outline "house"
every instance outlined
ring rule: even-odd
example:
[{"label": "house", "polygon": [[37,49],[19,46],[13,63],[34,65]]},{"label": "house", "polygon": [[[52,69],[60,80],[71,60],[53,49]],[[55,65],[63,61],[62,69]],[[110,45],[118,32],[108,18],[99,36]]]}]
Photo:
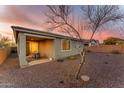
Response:
[{"label": "house", "polygon": [[99,45],[99,40],[91,39],[93,40],[84,40],[84,46],[95,46]]},{"label": "house", "polygon": [[43,59],[47,59],[47,61],[60,59],[65,58],[72,55],[76,55],[79,54],[83,47],[83,45],[82,40],[76,39],[78,38],[74,38],[67,36],[61,35],[48,32],[31,29],[22,27],[14,26],[12,26],[13,31],[16,43],[17,43],[17,47],[19,58],[19,62],[21,67],[23,67],[28,66],[31,62],[36,63],[39,61],[41,62]]},{"label": "house", "polygon": [[89,42],[89,46],[95,46],[99,45],[99,40],[92,39],[90,43]]}]

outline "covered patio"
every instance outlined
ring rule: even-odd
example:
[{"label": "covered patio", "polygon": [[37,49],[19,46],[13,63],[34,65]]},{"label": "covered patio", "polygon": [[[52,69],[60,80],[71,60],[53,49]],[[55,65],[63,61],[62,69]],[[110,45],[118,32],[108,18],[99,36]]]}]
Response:
[{"label": "covered patio", "polygon": [[[47,37],[43,36],[35,35],[28,34],[24,34],[21,36],[20,37],[19,41],[20,39],[18,46],[19,44],[19,50],[20,50],[19,52],[20,66],[23,67],[32,65],[39,64],[47,62],[50,62],[54,57],[54,39],[52,38]],[[19,35],[21,35],[20,33]]]},{"label": "covered patio", "polygon": [[52,60],[53,54],[53,39],[43,38],[41,38],[28,36],[26,38],[26,58],[27,62],[29,62],[31,64],[35,64],[45,62]]}]

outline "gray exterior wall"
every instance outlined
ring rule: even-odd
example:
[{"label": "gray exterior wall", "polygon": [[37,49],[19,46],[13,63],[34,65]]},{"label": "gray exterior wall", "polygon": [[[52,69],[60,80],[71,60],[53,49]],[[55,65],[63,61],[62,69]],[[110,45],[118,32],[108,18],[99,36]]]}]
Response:
[{"label": "gray exterior wall", "polygon": [[[62,50],[62,40],[64,39],[58,38],[53,38],[53,45],[52,43],[53,49],[53,59],[56,59],[54,60],[58,59],[65,58],[72,55],[76,55],[80,53],[84,46],[82,45],[84,44],[79,41],[74,40],[70,40],[70,50]],[[19,62],[21,67],[24,67],[28,65],[27,61],[26,60],[26,38],[27,34],[23,33],[19,33],[18,44],[17,42],[18,46],[18,48],[19,52],[18,50],[19,54],[18,52],[19,56]],[[43,38],[42,35],[41,38]],[[65,39],[68,40],[70,39]],[[80,45],[80,49],[79,47]]]},{"label": "gray exterior wall", "polygon": [[[51,54],[53,56],[50,56],[54,58],[52,59],[59,59],[67,57],[73,55],[79,54],[83,48],[84,47],[82,42],[79,39],[66,36],[56,34],[48,32],[36,30],[22,27],[15,26],[11,26],[13,30],[14,34],[15,40],[18,46],[19,62],[21,67],[25,67],[25,66],[29,65],[27,61],[26,60],[26,38],[27,36],[34,37],[42,38],[51,39],[53,40],[53,44],[50,46],[53,46],[53,55]],[[63,39],[70,40],[70,50],[62,50],[62,41]],[[45,51],[49,51],[48,49]],[[80,45],[80,49],[79,47]]]},{"label": "gray exterior wall", "polygon": [[18,44],[17,42],[18,46],[18,49],[19,61],[20,66],[23,67],[27,66],[28,64],[26,60],[26,37],[23,33],[19,33]]},{"label": "gray exterior wall", "polygon": [[[62,44],[61,44],[63,39],[56,38],[54,41],[55,47],[54,46],[55,54],[55,59],[59,59],[67,57],[72,55],[76,55],[80,53],[84,46],[83,45],[81,42],[73,40],[70,40],[70,50],[65,50],[67,51],[62,50]],[[80,47],[81,48],[78,47],[79,45]]]}]

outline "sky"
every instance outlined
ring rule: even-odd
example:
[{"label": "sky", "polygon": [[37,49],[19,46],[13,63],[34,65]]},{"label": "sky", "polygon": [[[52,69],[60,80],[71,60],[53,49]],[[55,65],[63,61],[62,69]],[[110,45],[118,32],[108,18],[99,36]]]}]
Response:
[{"label": "sky", "polygon": [[[9,5],[11,6],[7,5],[0,5],[0,34],[4,36],[9,36],[7,37],[13,38],[13,32],[11,28],[12,25],[21,26],[29,28],[41,30],[46,31],[47,26],[46,23],[46,19],[47,19],[44,14],[46,10],[46,6],[34,5],[19,5],[15,6]],[[118,26],[115,26],[115,23],[112,28],[112,26],[110,26],[106,28],[104,28],[96,33],[94,37],[94,39],[96,39],[102,41],[107,38],[110,37],[116,37],[123,38],[124,36],[122,35],[124,31],[123,30],[123,29],[119,27],[117,27],[121,25],[119,23]],[[83,33],[83,37],[87,39],[88,39],[91,34],[91,32],[90,31],[86,31]],[[75,15],[79,13],[80,13],[80,9],[79,6],[74,6],[75,11]],[[122,7],[121,5],[122,11],[124,11],[123,5]],[[121,30],[121,34],[120,32]]]}]

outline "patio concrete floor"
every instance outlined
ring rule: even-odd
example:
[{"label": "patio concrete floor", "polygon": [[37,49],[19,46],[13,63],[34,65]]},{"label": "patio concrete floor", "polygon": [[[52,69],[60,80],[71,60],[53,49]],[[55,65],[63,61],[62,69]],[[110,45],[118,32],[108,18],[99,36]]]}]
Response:
[{"label": "patio concrete floor", "polygon": [[49,88],[47,87],[53,88],[60,87],[60,88],[64,87],[68,88],[69,87],[92,87],[90,88],[98,87],[99,88],[104,87],[102,88],[109,87],[124,87],[124,55],[122,54],[113,54],[95,53],[88,53],[86,58],[86,62],[83,68],[81,71],[80,75],[88,75],[90,78],[91,79],[87,82],[83,82],[79,80],[80,81],[76,81],[71,77],[74,75],[80,60],[80,58],[79,58],[75,60],[69,60],[67,59],[63,62],[49,62],[36,65],[25,68],[20,69],[19,66],[18,61],[18,57],[13,55],[10,56],[6,61],[6,62],[1,65],[0,66],[0,87],[19,87],[28,88],[26,87],[33,88]]}]

